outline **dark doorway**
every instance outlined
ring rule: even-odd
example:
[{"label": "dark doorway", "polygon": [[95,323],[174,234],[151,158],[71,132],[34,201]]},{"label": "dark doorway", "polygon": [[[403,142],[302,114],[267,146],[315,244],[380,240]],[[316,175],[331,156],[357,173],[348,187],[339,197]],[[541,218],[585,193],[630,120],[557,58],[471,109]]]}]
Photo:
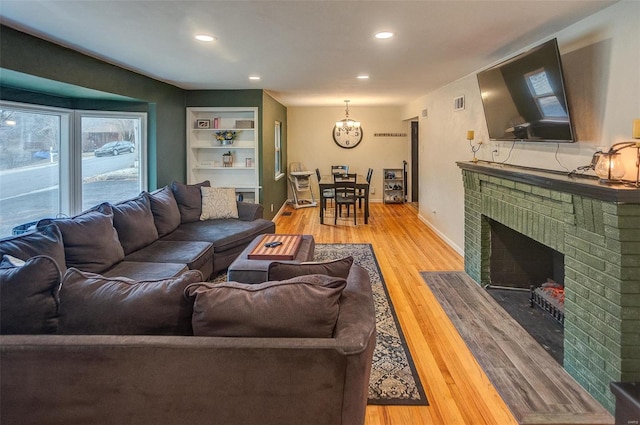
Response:
[{"label": "dark doorway", "polygon": [[418,131],[419,125],[417,121],[412,121],[411,124],[411,202],[418,202],[419,200],[418,196],[419,192],[419,175],[418,171],[419,159],[419,140]]}]

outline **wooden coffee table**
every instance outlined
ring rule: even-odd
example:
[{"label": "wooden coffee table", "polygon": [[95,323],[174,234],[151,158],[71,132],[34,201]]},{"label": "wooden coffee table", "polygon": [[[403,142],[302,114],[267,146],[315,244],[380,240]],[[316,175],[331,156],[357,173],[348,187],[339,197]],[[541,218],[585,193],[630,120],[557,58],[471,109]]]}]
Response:
[{"label": "wooden coffee table", "polygon": [[[246,283],[260,283],[268,280],[268,272],[269,266],[272,262],[276,261],[288,263],[297,263],[309,261],[313,261],[315,248],[315,242],[312,235],[300,235],[268,234],[256,237],[234,261],[229,267],[227,273],[227,280],[232,281]],[[279,241],[283,244],[273,248],[265,248],[264,244],[273,241]]]}]

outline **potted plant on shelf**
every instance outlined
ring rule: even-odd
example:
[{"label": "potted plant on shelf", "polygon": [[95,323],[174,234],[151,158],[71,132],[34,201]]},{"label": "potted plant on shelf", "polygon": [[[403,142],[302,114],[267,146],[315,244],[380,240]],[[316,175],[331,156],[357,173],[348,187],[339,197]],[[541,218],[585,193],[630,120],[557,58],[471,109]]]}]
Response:
[{"label": "potted plant on shelf", "polygon": [[226,167],[232,167],[233,165],[233,160],[232,153],[230,150],[222,155],[223,162],[223,166]]},{"label": "potted plant on shelf", "polygon": [[221,145],[232,145],[237,136],[237,132],[236,131],[226,130],[222,130],[224,131],[219,131],[215,133],[215,137],[217,141],[221,143]]}]

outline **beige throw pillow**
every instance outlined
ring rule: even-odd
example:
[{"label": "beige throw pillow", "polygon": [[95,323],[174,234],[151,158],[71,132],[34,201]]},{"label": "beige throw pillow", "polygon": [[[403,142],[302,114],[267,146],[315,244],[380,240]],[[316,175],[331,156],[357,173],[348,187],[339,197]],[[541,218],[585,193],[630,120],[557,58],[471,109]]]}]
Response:
[{"label": "beige throw pillow", "polygon": [[231,188],[209,187],[201,187],[202,199],[202,212],[200,216],[200,220],[218,219],[227,218],[239,218],[236,199],[235,189]]}]

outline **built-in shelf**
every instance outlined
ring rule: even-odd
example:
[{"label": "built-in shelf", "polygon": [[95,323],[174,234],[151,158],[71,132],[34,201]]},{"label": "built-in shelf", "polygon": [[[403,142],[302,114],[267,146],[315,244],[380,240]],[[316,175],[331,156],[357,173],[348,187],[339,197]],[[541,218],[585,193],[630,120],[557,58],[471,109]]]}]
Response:
[{"label": "built-in shelf", "polygon": [[[193,107],[187,109],[187,163],[188,183],[194,183],[209,180],[214,187],[232,187],[245,201],[254,202],[259,202],[259,177],[257,115],[257,108],[231,107],[227,108],[217,107]],[[237,134],[232,144],[223,144],[216,140],[216,132],[233,131]],[[233,166],[224,166],[224,154],[230,152],[233,160]]]}]

